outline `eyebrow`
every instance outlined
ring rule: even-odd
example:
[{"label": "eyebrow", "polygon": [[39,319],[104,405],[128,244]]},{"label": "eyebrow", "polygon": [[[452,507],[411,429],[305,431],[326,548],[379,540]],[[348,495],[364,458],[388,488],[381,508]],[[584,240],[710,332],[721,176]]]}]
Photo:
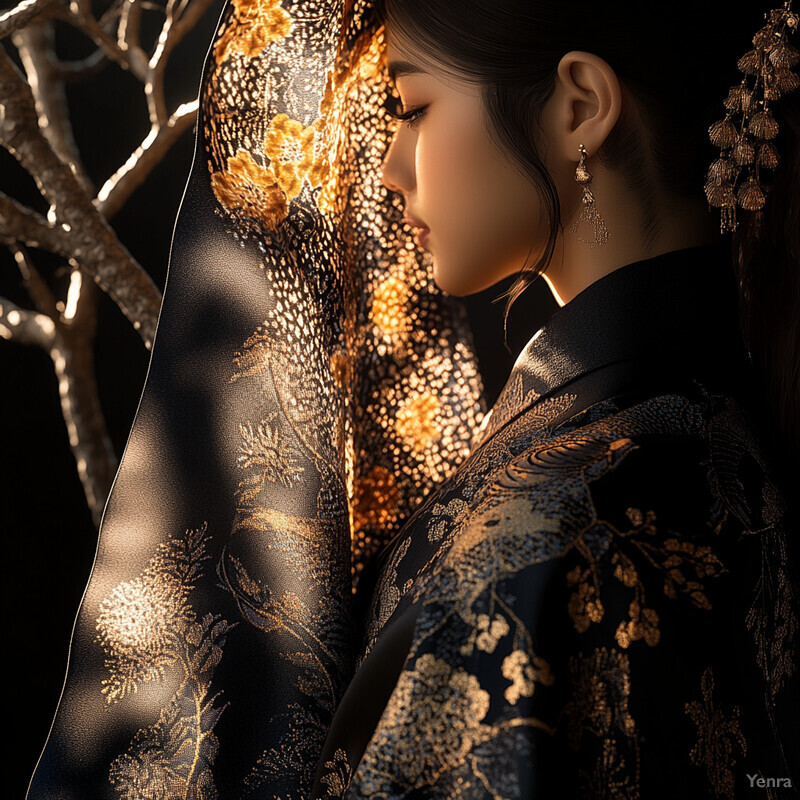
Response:
[{"label": "eyebrow", "polygon": [[404,75],[413,74],[424,73],[425,71],[416,65],[407,61],[399,60],[395,61],[389,62],[388,67],[388,73],[390,78],[393,83],[400,77]]}]

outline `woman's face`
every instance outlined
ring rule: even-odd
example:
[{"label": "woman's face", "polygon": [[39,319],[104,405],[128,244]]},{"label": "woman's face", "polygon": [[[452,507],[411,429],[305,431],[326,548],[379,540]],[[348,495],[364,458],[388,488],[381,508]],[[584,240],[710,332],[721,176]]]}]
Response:
[{"label": "woman's face", "polygon": [[[532,184],[490,139],[478,87],[432,71],[404,73],[400,67],[394,80],[405,112],[420,109],[413,119],[401,122],[383,163],[382,178],[385,187],[404,195],[406,216],[430,229],[423,246],[432,253],[435,283],[444,291],[458,297],[476,293],[521,270],[537,256],[540,236],[540,202]],[[400,61],[418,64],[413,52],[401,50],[389,36],[386,54],[390,69]]]}]

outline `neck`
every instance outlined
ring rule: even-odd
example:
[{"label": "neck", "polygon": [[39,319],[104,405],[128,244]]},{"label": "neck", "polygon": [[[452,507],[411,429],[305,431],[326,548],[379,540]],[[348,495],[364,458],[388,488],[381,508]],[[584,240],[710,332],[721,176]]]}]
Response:
[{"label": "neck", "polygon": [[[559,235],[551,262],[543,276],[559,305],[563,306],[596,280],[624,265],[680,249],[719,242],[718,222],[702,201],[661,197],[654,201],[652,215],[648,217],[641,203],[613,171],[603,170],[602,179],[595,182],[603,189],[594,191],[597,209],[605,222],[609,234],[607,243],[593,247],[579,241],[576,234],[567,232],[572,223],[577,221],[582,209],[579,202]],[[584,239],[594,239],[594,231],[591,225],[581,222],[577,233]]]}]

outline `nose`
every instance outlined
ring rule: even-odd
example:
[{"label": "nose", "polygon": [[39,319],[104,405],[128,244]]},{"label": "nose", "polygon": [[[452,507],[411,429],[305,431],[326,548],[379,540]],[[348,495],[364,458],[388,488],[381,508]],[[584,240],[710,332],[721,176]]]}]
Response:
[{"label": "nose", "polygon": [[415,136],[406,134],[404,125],[395,135],[390,145],[381,167],[381,181],[386,188],[395,192],[409,194],[415,187],[415,169],[414,165],[415,153]]}]

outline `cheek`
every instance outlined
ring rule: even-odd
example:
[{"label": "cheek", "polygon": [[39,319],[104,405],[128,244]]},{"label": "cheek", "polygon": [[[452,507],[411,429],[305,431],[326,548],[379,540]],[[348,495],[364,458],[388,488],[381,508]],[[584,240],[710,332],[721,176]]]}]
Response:
[{"label": "cheek", "polygon": [[535,239],[539,212],[539,202],[531,184],[499,155],[483,130],[477,129],[467,121],[462,125],[437,128],[432,125],[420,133],[417,145],[417,185],[420,213],[431,228],[431,249],[442,289],[456,293],[480,291],[520,269]]},{"label": "cheek", "polygon": [[461,224],[465,215],[478,205],[478,199],[485,189],[483,171],[476,168],[480,159],[485,157],[482,138],[470,109],[461,108],[454,104],[442,109],[428,120],[423,119],[417,144],[416,159],[416,174],[421,214],[427,212],[426,220],[434,230],[434,219],[443,232]]}]

